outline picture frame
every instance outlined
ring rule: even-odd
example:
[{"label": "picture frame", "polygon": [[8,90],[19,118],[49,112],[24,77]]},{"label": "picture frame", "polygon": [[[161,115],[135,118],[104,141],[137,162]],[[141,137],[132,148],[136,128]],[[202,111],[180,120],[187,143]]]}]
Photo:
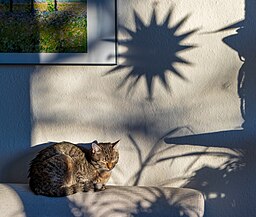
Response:
[{"label": "picture frame", "polygon": [[116,0],[87,0],[87,48],[86,52],[80,53],[12,53],[0,53],[0,64],[3,65],[32,65],[100,65],[117,65],[117,17],[116,13],[117,5]]}]

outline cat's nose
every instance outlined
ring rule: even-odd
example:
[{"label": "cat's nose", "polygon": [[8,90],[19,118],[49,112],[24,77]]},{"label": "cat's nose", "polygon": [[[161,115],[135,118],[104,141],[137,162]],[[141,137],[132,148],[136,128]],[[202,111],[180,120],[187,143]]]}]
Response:
[{"label": "cat's nose", "polygon": [[111,163],[107,163],[107,167],[110,169],[114,168],[113,167],[113,164]]}]

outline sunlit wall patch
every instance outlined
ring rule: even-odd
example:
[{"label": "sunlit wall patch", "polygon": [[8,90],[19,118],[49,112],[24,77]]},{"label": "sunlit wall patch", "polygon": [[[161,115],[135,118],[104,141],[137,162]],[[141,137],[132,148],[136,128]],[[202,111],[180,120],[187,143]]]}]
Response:
[{"label": "sunlit wall patch", "polygon": [[119,84],[117,89],[127,86],[127,95],[131,94],[131,92],[137,85],[139,80],[144,79],[146,80],[147,92],[149,101],[153,99],[154,82],[155,78],[158,78],[167,91],[170,91],[170,86],[167,77],[171,72],[185,81],[186,79],[178,69],[173,65],[176,63],[181,63],[189,65],[192,64],[187,60],[182,58],[177,55],[178,53],[195,47],[194,45],[182,44],[186,39],[198,30],[194,29],[183,34],[177,34],[178,30],[182,28],[189,16],[186,16],[170,28],[169,23],[172,18],[173,13],[173,9],[171,9],[161,23],[157,22],[157,13],[156,6],[154,6],[152,12],[151,19],[148,26],[139,15],[139,12],[134,10],[134,22],[136,27],[134,31],[124,26],[119,26],[119,29],[125,31],[130,35],[130,39],[119,40],[119,45],[125,48],[123,52],[117,55],[120,59],[124,59],[124,62],[112,69],[107,74],[113,73],[125,68],[129,69],[129,71]]}]

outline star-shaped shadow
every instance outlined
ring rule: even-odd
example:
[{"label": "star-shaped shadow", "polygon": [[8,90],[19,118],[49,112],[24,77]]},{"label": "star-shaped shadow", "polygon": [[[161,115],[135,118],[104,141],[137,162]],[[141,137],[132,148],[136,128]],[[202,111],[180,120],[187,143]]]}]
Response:
[{"label": "star-shaped shadow", "polygon": [[123,26],[119,27],[130,35],[130,38],[125,40],[119,40],[119,45],[124,46],[127,50],[117,55],[125,61],[107,73],[108,74],[113,73],[125,68],[129,68],[130,70],[126,76],[122,80],[118,86],[118,89],[128,84],[127,96],[143,77],[146,79],[148,97],[151,101],[153,97],[153,87],[155,78],[158,78],[167,91],[170,91],[170,86],[168,82],[168,77],[171,72],[185,81],[186,79],[178,69],[173,65],[176,63],[191,65],[189,61],[177,55],[178,53],[195,47],[194,45],[182,44],[186,39],[198,30],[197,28],[182,34],[177,34],[178,30],[180,30],[189,17],[187,15],[173,26],[169,28],[169,23],[172,18],[173,13],[173,9],[170,10],[160,25],[157,21],[156,9],[154,6],[150,22],[147,26],[136,11],[134,11],[134,21],[136,29],[134,31]]}]

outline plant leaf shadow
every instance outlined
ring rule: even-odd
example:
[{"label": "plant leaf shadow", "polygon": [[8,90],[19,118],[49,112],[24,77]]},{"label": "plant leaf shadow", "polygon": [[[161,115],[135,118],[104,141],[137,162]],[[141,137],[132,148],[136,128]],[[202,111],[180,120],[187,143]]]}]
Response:
[{"label": "plant leaf shadow", "polygon": [[[175,135],[178,131],[182,129],[183,128],[175,128],[166,133],[157,140],[149,151],[147,155],[146,156],[142,156],[142,150],[139,143],[136,141],[132,134],[129,134],[128,137],[131,142],[132,145],[135,149],[137,156],[139,164],[139,168],[138,169],[134,174],[128,181],[126,184],[131,184],[135,186],[139,185],[142,178],[146,169],[149,167],[155,166],[157,164],[161,162],[160,160],[159,162],[160,156],[161,156],[165,153],[170,153],[175,146],[170,146],[162,148],[161,143],[166,136]],[[175,156],[173,157],[169,157],[165,160],[168,160],[172,162],[175,160]],[[189,131],[191,130],[187,127],[182,127],[188,129]]]},{"label": "plant leaf shadow", "polygon": [[[120,187],[116,186],[114,187],[110,187],[103,192],[80,194],[80,198],[70,198],[70,208],[81,216],[92,216],[96,217],[113,216],[132,216],[134,217],[139,216],[143,217],[168,216],[176,217],[201,216],[201,209],[199,212],[189,201],[195,197],[195,192],[191,191],[180,191],[177,189],[171,188],[149,187]],[[90,201],[91,206],[86,205]]]},{"label": "plant leaf shadow", "polygon": [[194,176],[190,178],[185,187],[189,187],[197,189],[204,193],[206,200],[206,217],[231,217],[254,216],[256,211],[256,203],[254,198],[256,186],[255,163],[256,145],[255,141],[256,119],[255,110],[256,112],[256,97],[255,93],[256,75],[255,70],[256,64],[255,57],[256,47],[255,13],[256,5],[255,1],[245,0],[245,19],[229,25],[218,30],[212,33],[227,31],[236,29],[236,33],[223,38],[223,42],[232,49],[236,51],[240,60],[242,65],[238,73],[237,82],[237,93],[240,99],[240,107],[241,115],[244,120],[241,130],[234,130],[208,133],[178,137],[169,137],[165,139],[166,143],[171,144],[182,145],[187,144],[200,146],[226,148],[230,149],[237,154],[227,156],[228,160],[217,168],[205,166],[200,169],[196,170]]},{"label": "plant leaf shadow", "polygon": [[[255,149],[243,153],[241,157],[237,158],[232,158],[220,167],[218,168],[212,168],[207,166],[200,169],[196,171],[194,177],[191,177],[189,181],[184,187],[194,188],[204,193],[206,201],[206,216],[235,217],[246,216],[253,216],[256,210],[256,204],[254,199],[256,185],[255,184],[256,178],[253,159],[255,155]],[[225,209],[225,213],[221,212]]]},{"label": "plant leaf shadow", "polygon": [[[164,140],[167,144],[200,146],[220,148],[217,152],[192,152],[187,155],[192,156],[198,156],[199,158],[205,156],[214,156],[216,161],[220,158],[226,157],[226,161],[217,167],[204,166],[194,171],[194,175],[189,178],[183,187],[186,187],[196,189],[203,193],[206,201],[205,216],[210,217],[218,216],[221,217],[227,217],[254,216],[256,204],[253,199],[256,187],[256,179],[254,161],[254,157],[256,153],[256,147],[252,135],[245,130],[232,130],[230,131],[217,132],[179,137],[168,137]],[[231,150],[228,154],[223,148]],[[165,160],[169,160],[169,158],[164,159],[159,159],[159,161]],[[175,157],[185,157],[183,155]],[[222,210],[226,210],[224,214]]]}]

